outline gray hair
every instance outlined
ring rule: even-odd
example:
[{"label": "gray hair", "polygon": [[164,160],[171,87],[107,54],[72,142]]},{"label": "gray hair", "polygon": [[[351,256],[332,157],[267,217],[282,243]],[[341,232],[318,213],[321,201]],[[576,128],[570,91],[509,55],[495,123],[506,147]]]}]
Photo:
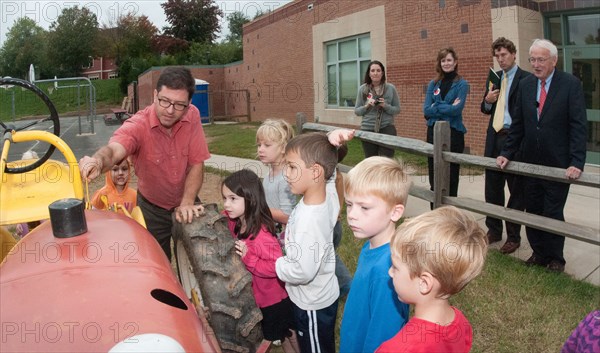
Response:
[{"label": "gray hair", "polygon": [[544,39],[535,39],[529,49],[529,51],[530,55],[533,48],[539,48],[546,49],[550,52],[550,56],[553,57],[558,57],[558,52],[557,48],[551,41]]}]

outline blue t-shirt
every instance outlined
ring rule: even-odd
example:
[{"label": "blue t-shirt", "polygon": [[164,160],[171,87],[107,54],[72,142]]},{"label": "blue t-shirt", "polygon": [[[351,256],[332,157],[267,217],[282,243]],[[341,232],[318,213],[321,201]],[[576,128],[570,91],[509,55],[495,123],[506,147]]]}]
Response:
[{"label": "blue t-shirt", "polygon": [[370,243],[366,242],[361,251],[349,294],[346,302],[342,320],[341,331],[340,353],[373,352],[384,342],[394,336],[407,322],[409,313],[409,306],[399,301],[393,286],[392,280],[388,273],[391,263],[390,245],[388,243],[370,250]]}]

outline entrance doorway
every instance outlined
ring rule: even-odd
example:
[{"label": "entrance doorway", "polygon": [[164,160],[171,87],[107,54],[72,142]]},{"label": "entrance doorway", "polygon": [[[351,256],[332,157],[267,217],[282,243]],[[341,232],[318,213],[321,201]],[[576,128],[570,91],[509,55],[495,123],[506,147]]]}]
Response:
[{"label": "entrance doorway", "polygon": [[586,162],[592,164],[600,165],[600,48],[570,48],[565,50],[565,71],[570,72],[581,80],[584,94],[587,113],[588,125],[587,152],[587,157]]},{"label": "entrance doorway", "polygon": [[552,16],[546,19],[546,30],[547,38],[553,41],[559,49],[559,61],[557,68],[566,72],[570,72],[581,80],[584,94],[588,122],[587,153],[586,163],[600,165],[600,17],[597,12],[576,12]]}]

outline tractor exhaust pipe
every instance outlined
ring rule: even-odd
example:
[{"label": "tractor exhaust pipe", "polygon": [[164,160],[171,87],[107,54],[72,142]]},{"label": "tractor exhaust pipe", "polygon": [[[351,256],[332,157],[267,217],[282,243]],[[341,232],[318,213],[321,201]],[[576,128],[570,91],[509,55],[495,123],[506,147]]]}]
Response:
[{"label": "tractor exhaust pipe", "polygon": [[85,207],[82,200],[74,198],[67,198],[65,199],[58,200],[49,205],[49,209],[50,219],[54,236],[58,238],[69,238],[77,236],[87,232],[87,225],[84,211]]}]

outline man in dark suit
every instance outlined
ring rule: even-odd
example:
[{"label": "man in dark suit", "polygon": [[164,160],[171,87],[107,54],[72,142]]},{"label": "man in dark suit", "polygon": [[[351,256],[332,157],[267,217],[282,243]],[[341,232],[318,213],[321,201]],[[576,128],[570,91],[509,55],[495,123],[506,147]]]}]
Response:
[{"label": "man in dark suit", "polygon": [[[529,50],[529,60],[533,68],[533,74],[522,80],[519,87],[513,121],[507,141],[497,160],[497,165],[503,169],[520,149],[523,162],[567,169],[565,175],[569,179],[578,179],[583,171],[586,155],[587,125],[586,109],[581,82],[573,75],[555,70],[558,54],[556,46],[547,40],[536,39]],[[569,184],[528,177],[525,184],[525,207],[527,212],[564,221],[563,209],[569,192]],[[563,253],[565,237],[559,235],[527,227],[527,236],[533,252],[525,264],[543,266],[552,271],[563,272],[565,265]]]},{"label": "man in dark suit", "polygon": [[[483,114],[491,115],[486,135],[485,156],[494,158],[498,157],[507,139],[515,109],[515,102],[520,81],[531,74],[517,66],[515,62],[516,58],[516,48],[513,42],[501,36],[492,43],[492,53],[502,70],[496,72],[501,79],[501,87],[487,87],[481,105],[481,110]],[[523,182],[522,178],[514,174],[503,173],[491,170],[485,170],[485,201],[496,205],[505,206],[505,182],[509,186],[510,196],[507,207],[518,210],[524,211],[523,198]],[[500,252],[507,254],[513,253],[519,248],[521,239],[520,233],[521,227],[519,223],[506,222],[507,242],[500,248]],[[490,244],[502,240],[503,225],[500,219],[488,216],[486,220],[488,243]]]}]

